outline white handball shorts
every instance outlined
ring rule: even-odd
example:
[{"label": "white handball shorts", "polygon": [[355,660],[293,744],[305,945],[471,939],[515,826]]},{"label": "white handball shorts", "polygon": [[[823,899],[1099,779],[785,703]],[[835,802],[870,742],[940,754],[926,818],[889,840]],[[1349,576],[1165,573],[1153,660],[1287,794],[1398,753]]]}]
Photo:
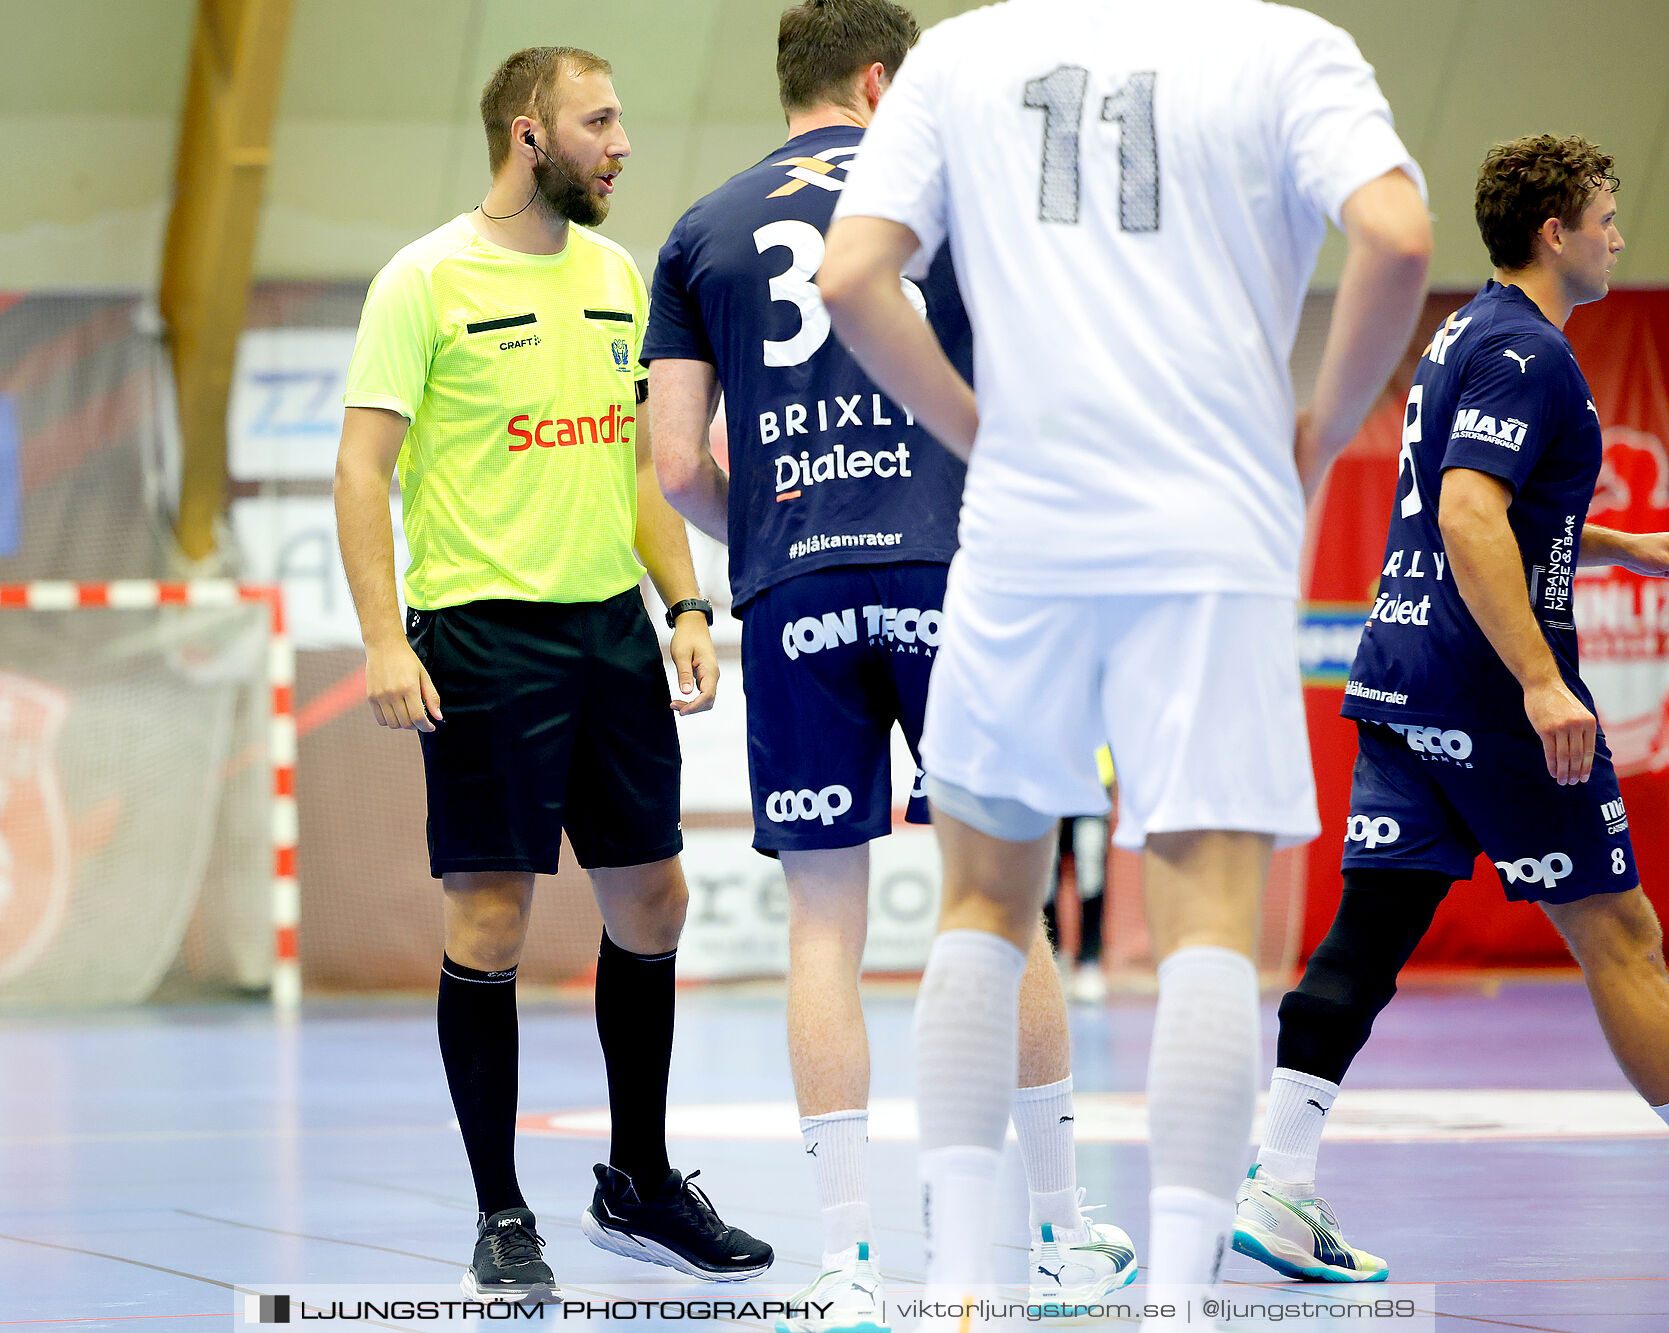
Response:
[{"label": "white handball shorts", "polygon": [[1105,740],[1111,747],[1118,782],[1119,817],[1113,841],[1123,849],[1141,850],[1149,834],[1205,829],[1272,833],[1278,848],[1303,843],[1320,833],[1298,660],[1295,601],[1278,595],[1215,592],[1120,595],[1037,596],[981,589],[953,564],[946,600],[943,635],[932,674],[921,750],[928,775],[981,796],[1008,798],[1049,816],[1103,813],[1110,806],[1096,769],[1095,751]]}]

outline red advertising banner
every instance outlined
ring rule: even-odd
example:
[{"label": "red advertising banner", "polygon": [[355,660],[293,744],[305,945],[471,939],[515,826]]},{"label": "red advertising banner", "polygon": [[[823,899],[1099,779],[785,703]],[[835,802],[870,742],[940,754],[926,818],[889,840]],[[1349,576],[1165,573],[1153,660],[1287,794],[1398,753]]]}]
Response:
[{"label": "red advertising banner", "polygon": [[[1306,958],[1327,931],[1340,893],[1339,870],[1355,745],[1354,726],[1339,717],[1345,630],[1362,622],[1373,599],[1396,478],[1404,397],[1416,358],[1443,317],[1469,299],[1469,293],[1432,298],[1399,380],[1332,471],[1316,522],[1315,555],[1307,588],[1306,695],[1324,834],[1310,848],[1302,953]],[[1614,567],[1579,570],[1575,598],[1583,677],[1590,685],[1618,768],[1643,884],[1663,916],[1669,916],[1669,580],[1645,578]],[[1669,290],[1621,291],[1576,311],[1566,330],[1590,384],[1604,434],[1605,458],[1588,521],[1629,532],[1669,529]],[[1481,857],[1472,881],[1455,885],[1413,961],[1433,966],[1547,966],[1570,962],[1562,942],[1538,909],[1504,900],[1494,866]]]}]

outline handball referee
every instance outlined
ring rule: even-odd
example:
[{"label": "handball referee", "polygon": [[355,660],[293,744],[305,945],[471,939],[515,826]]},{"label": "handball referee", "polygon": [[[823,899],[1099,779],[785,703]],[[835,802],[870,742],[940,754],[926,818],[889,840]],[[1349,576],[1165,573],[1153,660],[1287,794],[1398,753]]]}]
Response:
[{"label": "handball referee", "polygon": [[[556,872],[563,829],[589,875],[605,924],[596,977],[596,1013],[609,1084],[613,1139],[581,1230],[599,1247],[710,1279],[737,1280],[768,1268],[771,1248],[720,1221],[703,1193],[667,1163],[664,1120],[674,1009],[674,961],[688,896],[678,860],[680,753],[673,717],[710,708],[718,678],[707,603],[699,599],[684,528],[657,488],[643,404],[648,383],[637,361],[648,313],[644,283],[625,250],[588,229],[603,220],[629,148],[608,62],[576,48],[534,47],[510,56],[488,81],[481,102],[493,181],[482,204],[401,250],[371,284],[349,376],[335,490],[340,544],[366,647],[367,697],[380,725],[422,733],[432,874],[442,881],[446,937],[437,1008],[441,1051],[481,1210],[466,1295],[514,1301],[556,1292],[514,1170],[517,1064],[516,969],[527,931],[535,874]],[[682,700],[672,701],[637,585],[646,569],[667,606]],[[410,552],[403,633],[395,591],[388,489],[397,462]]]}]

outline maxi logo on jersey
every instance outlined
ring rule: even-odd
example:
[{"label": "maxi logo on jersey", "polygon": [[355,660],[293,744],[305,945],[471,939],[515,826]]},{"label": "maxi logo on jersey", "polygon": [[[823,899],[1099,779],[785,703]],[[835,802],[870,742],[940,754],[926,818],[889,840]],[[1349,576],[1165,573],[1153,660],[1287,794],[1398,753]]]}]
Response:
[{"label": "maxi logo on jersey", "polygon": [[[883,641],[912,653],[936,649],[940,641],[943,613],[937,609],[899,608],[869,605],[861,608],[865,635],[871,641]],[[848,608],[841,611],[829,611],[820,617],[806,616],[784,624],[781,638],[783,650],[790,660],[796,660],[803,654],[811,654],[858,641],[858,608]]]},{"label": "maxi logo on jersey", "polygon": [[1513,417],[1497,418],[1475,409],[1462,409],[1457,412],[1452,428],[1451,438],[1476,440],[1496,444],[1514,452],[1521,451],[1528,428],[1528,423]]}]

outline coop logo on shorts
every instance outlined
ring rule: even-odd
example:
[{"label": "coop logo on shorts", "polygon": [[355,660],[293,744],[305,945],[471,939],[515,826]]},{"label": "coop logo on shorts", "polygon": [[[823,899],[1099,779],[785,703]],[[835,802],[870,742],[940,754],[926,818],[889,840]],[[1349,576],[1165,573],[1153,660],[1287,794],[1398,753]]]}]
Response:
[{"label": "coop logo on shorts", "polygon": [[1623,800],[1619,798],[1602,804],[1600,812],[1608,834],[1615,834],[1628,829],[1628,819]]},{"label": "coop logo on shorts", "polygon": [[832,785],[817,791],[805,789],[775,792],[768,797],[765,804],[767,818],[777,823],[820,821],[823,825],[828,826],[851,809],[853,802],[852,792],[844,786]]},{"label": "coop logo on shorts", "polygon": [[1347,842],[1362,842],[1369,851],[1379,846],[1393,844],[1400,838],[1401,830],[1397,821],[1389,817],[1382,816],[1352,815],[1349,820],[1347,828]]},{"label": "coop logo on shorts", "polygon": [[1465,731],[1447,730],[1438,727],[1390,723],[1390,728],[1403,736],[1411,750],[1418,754],[1463,762],[1469,758],[1473,750],[1473,741]]},{"label": "coop logo on shorts", "polygon": [[1574,868],[1572,858],[1565,853],[1558,852],[1539,858],[1522,858],[1515,861],[1498,861],[1494,863],[1505,879],[1511,885],[1523,884],[1551,889],[1561,880],[1570,876]]}]

